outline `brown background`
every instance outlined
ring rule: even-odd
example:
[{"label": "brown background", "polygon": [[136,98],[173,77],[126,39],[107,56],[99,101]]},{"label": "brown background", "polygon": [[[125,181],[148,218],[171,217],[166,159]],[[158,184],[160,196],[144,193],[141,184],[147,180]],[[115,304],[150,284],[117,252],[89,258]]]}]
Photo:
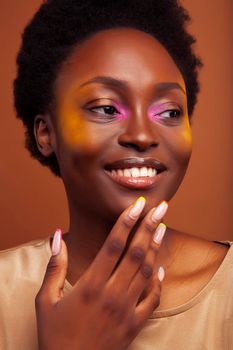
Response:
[{"label": "brown background", "polygon": [[[194,145],[192,160],[186,177],[176,196],[170,203],[170,207],[166,222],[189,233],[211,239],[233,239],[233,222],[232,218],[233,204],[232,188],[233,180],[232,152],[233,140],[232,104],[233,72],[233,0],[183,0],[184,4],[189,11],[193,19],[190,30],[198,39],[196,49],[204,61],[205,66],[201,74],[201,83],[202,89],[198,105],[195,112],[193,129]],[[51,234],[57,226],[67,229],[68,223],[66,200],[62,184],[47,169],[42,167],[30,158],[23,146],[24,141],[22,125],[15,119],[12,98],[12,81],[15,74],[15,58],[20,42],[20,35],[25,25],[41,2],[40,0],[0,0],[1,46],[1,63],[0,67],[1,87],[0,97],[1,103],[1,112],[0,149],[1,153],[0,172],[1,193],[0,198],[0,250],[30,240]]]}]

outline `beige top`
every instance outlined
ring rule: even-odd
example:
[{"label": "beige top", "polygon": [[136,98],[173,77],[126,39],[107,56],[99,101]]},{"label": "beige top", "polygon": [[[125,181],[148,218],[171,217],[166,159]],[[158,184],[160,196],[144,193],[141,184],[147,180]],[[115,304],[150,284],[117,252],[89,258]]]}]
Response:
[{"label": "beige top", "polygon": [[[130,346],[129,350],[150,350],[154,349],[165,350],[228,350],[233,349],[233,245],[229,250],[218,270],[204,288],[194,297],[184,304],[178,307],[162,311],[155,311],[143,329]],[[35,241],[17,247],[0,252],[0,350],[38,350],[34,302],[35,296],[40,288],[48,261],[51,256],[49,238]],[[66,294],[72,287],[66,280],[64,291]]]}]

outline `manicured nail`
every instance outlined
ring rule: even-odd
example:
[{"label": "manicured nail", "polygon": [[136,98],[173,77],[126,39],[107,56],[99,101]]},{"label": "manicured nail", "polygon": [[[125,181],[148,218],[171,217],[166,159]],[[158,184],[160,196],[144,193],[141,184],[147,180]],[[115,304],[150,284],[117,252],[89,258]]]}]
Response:
[{"label": "manicured nail", "polygon": [[129,212],[129,217],[133,219],[137,219],[141,213],[145,205],[146,199],[142,196],[138,198],[134,204],[134,205]]},{"label": "manicured nail", "polygon": [[155,243],[159,244],[161,243],[165,233],[166,229],[166,225],[164,223],[160,223],[156,229],[156,231],[155,231],[153,239]]},{"label": "manicured nail", "polygon": [[158,270],[158,271],[157,275],[160,282],[162,282],[164,279],[165,275],[165,271],[163,267],[161,265]]},{"label": "manicured nail", "polygon": [[57,229],[54,235],[52,243],[52,255],[54,256],[59,254],[61,249],[61,239],[62,233],[61,229]]},{"label": "manicured nail", "polygon": [[157,208],[156,207],[152,214],[152,218],[151,216],[152,221],[156,222],[162,219],[162,218],[165,214],[168,208],[168,203],[166,201],[162,201]]}]

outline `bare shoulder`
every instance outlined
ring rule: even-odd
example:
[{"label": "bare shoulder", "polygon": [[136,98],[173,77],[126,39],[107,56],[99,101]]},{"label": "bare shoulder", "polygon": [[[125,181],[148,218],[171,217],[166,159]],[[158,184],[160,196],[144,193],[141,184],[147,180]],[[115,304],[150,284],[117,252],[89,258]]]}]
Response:
[{"label": "bare shoulder", "polygon": [[188,260],[195,258],[196,262],[203,266],[203,267],[210,264],[215,263],[217,264],[222,262],[229,249],[229,245],[219,243],[211,241],[194,236],[181,232],[176,231],[177,237],[178,235],[183,243],[183,252],[185,256]]},{"label": "bare shoulder", "polygon": [[198,271],[203,273],[209,271],[209,275],[215,272],[225,257],[229,249],[229,245],[222,244],[215,242],[203,239],[199,237],[193,236],[170,228],[171,235],[173,240],[172,244],[178,247],[177,249],[178,253],[177,256],[176,261],[179,266],[179,270],[189,274],[193,272],[197,273]]},{"label": "bare shoulder", "polygon": [[[166,277],[163,283],[163,289],[161,303],[159,309],[164,309],[174,307],[180,305],[189,300],[201,291],[214,275],[222,263],[229,249],[229,246],[213,242],[181,232],[169,228],[168,234],[171,238],[167,241],[168,250],[170,250],[168,246],[173,247],[173,259],[172,260],[165,269],[166,273]],[[176,294],[174,295],[174,290],[176,290]]]}]

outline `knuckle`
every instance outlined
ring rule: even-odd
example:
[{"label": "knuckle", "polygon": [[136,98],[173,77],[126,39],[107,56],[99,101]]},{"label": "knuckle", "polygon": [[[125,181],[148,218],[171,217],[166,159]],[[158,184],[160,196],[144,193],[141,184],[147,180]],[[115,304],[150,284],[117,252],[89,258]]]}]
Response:
[{"label": "knuckle", "polygon": [[155,229],[155,224],[148,220],[147,220],[144,225],[145,225],[145,227],[146,231],[150,233],[154,233]]},{"label": "knuckle", "polygon": [[130,229],[131,230],[134,225],[136,220],[127,215],[128,216],[126,216],[122,219],[122,223],[123,227],[127,229],[128,230]]},{"label": "knuckle", "polygon": [[115,238],[115,239],[112,238],[107,241],[107,251],[110,255],[119,256],[123,253],[125,247],[125,243],[122,240],[118,239]]},{"label": "knuckle", "polygon": [[97,299],[100,293],[100,289],[98,285],[92,284],[86,284],[88,285],[83,285],[80,291],[82,301],[86,304],[88,304]]},{"label": "knuckle", "polygon": [[132,247],[129,251],[129,254],[130,260],[134,262],[141,263],[144,259],[146,254],[144,249],[138,246],[136,246]]},{"label": "knuckle", "polygon": [[143,264],[141,268],[140,269],[141,272],[144,278],[145,277],[147,279],[151,278],[151,277],[153,274],[153,270],[152,266],[151,266],[148,264]]},{"label": "knuckle", "polygon": [[46,274],[53,275],[58,274],[61,270],[61,266],[57,263],[56,259],[53,258],[55,257],[52,257],[49,262],[47,266]]},{"label": "knuckle", "polygon": [[119,311],[120,307],[118,300],[118,299],[115,294],[106,293],[102,301],[102,307],[103,311],[108,313],[109,314],[114,314]]},{"label": "knuckle", "polygon": [[151,247],[152,251],[156,254],[158,253],[160,246],[156,243],[154,241]]},{"label": "knuckle", "polygon": [[115,320],[117,321],[117,320],[121,321],[125,318],[128,313],[130,304],[129,305],[129,301],[127,293],[121,294],[123,293],[114,286],[112,285],[106,288],[104,294],[103,292],[100,304],[104,313],[108,314],[110,316],[114,316]]}]

